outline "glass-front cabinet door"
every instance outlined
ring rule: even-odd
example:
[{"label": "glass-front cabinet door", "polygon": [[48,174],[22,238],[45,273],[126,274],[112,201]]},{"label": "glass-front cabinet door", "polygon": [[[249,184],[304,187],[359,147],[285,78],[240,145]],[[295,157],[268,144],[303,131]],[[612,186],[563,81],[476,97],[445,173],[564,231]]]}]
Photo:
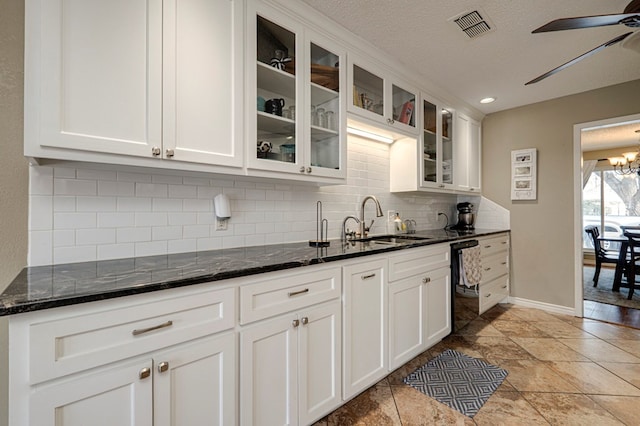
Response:
[{"label": "glass-front cabinet door", "polygon": [[421,157],[418,162],[421,166],[420,187],[446,189],[452,189],[454,180],[453,172],[455,166],[453,132],[454,114],[451,109],[445,108],[436,100],[429,98],[426,94],[422,94],[422,122],[422,132],[421,136],[422,142]]},{"label": "glass-front cabinet door", "polygon": [[392,75],[378,69],[372,64],[363,59],[355,57],[350,60],[349,69],[349,82],[351,92],[349,106],[350,111],[369,120],[379,123],[388,128],[390,127],[408,134],[415,135],[417,131],[417,90],[412,88],[408,84],[401,82]]},{"label": "glass-front cabinet door", "polygon": [[327,39],[304,28],[301,23],[257,1],[247,2],[248,9],[247,28],[256,32],[248,31],[247,42],[247,110],[246,137],[248,148],[247,162],[249,169],[273,172],[294,173],[305,180],[342,178],[346,178],[346,147],[344,135],[346,128],[346,102],[341,94],[346,83],[346,74],[342,69],[346,56],[343,50]]}]

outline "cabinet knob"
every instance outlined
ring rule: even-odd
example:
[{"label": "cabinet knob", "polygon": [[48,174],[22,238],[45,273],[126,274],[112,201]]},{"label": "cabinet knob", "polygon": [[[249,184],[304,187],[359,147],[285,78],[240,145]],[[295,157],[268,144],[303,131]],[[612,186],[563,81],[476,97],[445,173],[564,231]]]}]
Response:
[{"label": "cabinet knob", "polygon": [[298,319],[294,319],[292,322],[293,327],[295,328],[299,326],[300,322]]},{"label": "cabinet knob", "polygon": [[142,380],[149,377],[151,374],[151,369],[147,367],[144,368],[139,371],[139,379]]},{"label": "cabinet knob", "polygon": [[424,277],[422,280],[423,283],[429,283],[431,281],[430,277]]},{"label": "cabinet knob", "polygon": [[445,188],[445,185],[443,184],[441,184],[437,187],[441,188]]},{"label": "cabinet knob", "polygon": [[306,169],[304,166],[302,166],[299,171],[301,172],[299,173],[305,173]]},{"label": "cabinet knob", "polygon": [[308,321],[309,323],[308,317],[304,317],[301,319],[301,323],[304,325],[308,324]]},{"label": "cabinet knob", "polygon": [[161,373],[166,372],[169,368],[169,363],[167,362],[160,362],[158,365],[158,372]]},{"label": "cabinet knob", "polygon": [[158,147],[153,147],[151,151],[152,151],[152,155],[156,157],[160,155],[161,153],[161,149]]},{"label": "cabinet knob", "polygon": [[175,154],[173,149],[167,149],[165,152],[165,156],[168,158],[172,158],[174,155]]},{"label": "cabinet knob", "polygon": [[387,119],[388,124],[392,124],[390,125],[394,124],[394,120],[390,118]]},{"label": "cabinet knob", "polygon": [[310,174],[312,172],[312,168],[311,167],[307,167],[306,170],[306,172]]}]

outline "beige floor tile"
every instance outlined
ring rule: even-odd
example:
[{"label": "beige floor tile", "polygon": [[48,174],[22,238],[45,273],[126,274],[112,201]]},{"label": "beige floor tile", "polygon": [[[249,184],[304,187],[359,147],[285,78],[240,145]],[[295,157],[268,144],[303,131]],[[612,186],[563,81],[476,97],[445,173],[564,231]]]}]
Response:
[{"label": "beige floor tile", "polygon": [[523,348],[534,357],[540,360],[549,361],[588,361],[588,358],[582,355],[555,339],[547,338],[537,338],[511,337],[512,340]]},{"label": "beige floor tile", "polygon": [[640,398],[636,397],[616,396],[590,395],[591,400],[592,399],[598,404],[609,411],[612,415],[622,422],[627,425],[640,425],[640,410],[637,409],[640,405]]},{"label": "beige floor tile", "polygon": [[542,338],[546,337],[550,337],[547,333],[534,326],[536,322],[516,321],[495,320],[491,322],[491,325],[505,335],[510,337],[514,336],[519,337],[538,337]]},{"label": "beige floor tile", "polygon": [[639,388],[640,388],[640,364],[635,363],[633,364],[625,363],[603,362],[599,362],[598,364],[619,377]]},{"label": "beige floor tile", "polygon": [[592,335],[580,328],[575,326],[570,323],[561,321],[541,321],[537,322],[532,322],[531,325],[546,333],[551,337],[558,338],[596,338],[596,336]]},{"label": "beige floor tile", "polygon": [[588,394],[617,395],[640,396],[640,390],[609,371],[603,367],[592,362],[563,362],[553,361],[548,364],[557,373],[582,392]]},{"label": "beige floor tile", "polygon": [[482,354],[482,358],[489,359],[495,358],[498,359],[533,359],[532,355],[513,342],[511,339],[504,337],[499,337],[481,336],[477,337],[471,336],[463,336],[465,340],[473,344],[473,347]]},{"label": "beige floor tile", "polygon": [[554,425],[574,425],[578,426],[591,425],[605,426],[608,425],[621,425],[623,424],[614,417],[606,410],[585,395],[575,394],[549,393],[524,393],[523,396],[544,418]]},{"label": "beige floor tile", "polygon": [[515,307],[509,310],[521,320],[530,321],[553,321],[558,319],[550,314],[544,311],[538,309]]},{"label": "beige floor tile", "polygon": [[361,394],[347,404],[330,414],[326,419],[326,426],[343,426],[350,425],[367,426],[371,425],[392,426],[399,426],[402,424],[400,420],[393,396],[389,385],[386,380],[377,384]]},{"label": "beige floor tile", "polygon": [[580,393],[579,389],[572,385],[548,366],[545,362],[537,360],[499,360],[494,364],[508,371],[507,381],[518,391],[545,392]]},{"label": "beige floor tile", "polygon": [[640,363],[640,359],[633,355],[603,340],[597,339],[559,339],[557,340],[593,361],[623,362],[626,363]]},{"label": "beige floor tile", "polygon": [[496,391],[473,418],[476,424],[480,426],[492,426],[543,425],[550,424],[524,399],[520,393],[514,392],[506,392]]},{"label": "beige floor tile", "polygon": [[608,340],[612,339],[635,340],[640,339],[640,330],[639,330],[596,321],[594,322],[584,322],[578,326],[584,330],[602,339]]},{"label": "beige floor tile", "polygon": [[434,357],[428,351],[419,355],[394,371],[387,377],[389,384],[394,385],[404,385],[403,379],[410,374],[425,364]]},{"label": "beige floor tile", "polygon": [[447,349],[451,349],[475,358],[483,358],[483,355],[473,342],[466,339],[462,336],[458,335],[451,335],[432,347],[429,351],[434,357],[438,355]]},{"label": "beige floor tile", "polygon": [[610,339],[612,340],[607,340],[607,342],[631,354],[636,355],[640,355],[640,339],[635,340]]},{"label": "beige floor tile", "polygon": [[463,335],[490,336],[494,336],[503,337],[503,334],[492,325],[494,324],[490,322],[478,317],[457,332],[456,334]]},{"label": "beige floor tile", "polygon": [[513,320],[518,321],[522,319],[511,312],[510,308],[507,308],[502,305],[497,305],[481,315],[482,318],[488,321],[498,320]]},{"label": "beige floor tile", "polygon": [[424,394],[409,386],[404,385],[391,387],[400,418],[403,426],[426,425],[474,425],[474,421],[470,418]]}]

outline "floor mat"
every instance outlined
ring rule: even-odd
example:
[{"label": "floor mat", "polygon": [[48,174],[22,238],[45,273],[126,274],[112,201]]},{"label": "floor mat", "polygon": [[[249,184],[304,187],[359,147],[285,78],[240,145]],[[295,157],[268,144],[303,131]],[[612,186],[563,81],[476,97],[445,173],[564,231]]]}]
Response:
[{"label": "floor mat", "polygon": [[421,392],[454,409],[469,417],[473,417],[480,409],[507,376],[507,371],[478,359],[473,358],[453,350],[447,349],[444,352],[406,377],[404,382]]}]

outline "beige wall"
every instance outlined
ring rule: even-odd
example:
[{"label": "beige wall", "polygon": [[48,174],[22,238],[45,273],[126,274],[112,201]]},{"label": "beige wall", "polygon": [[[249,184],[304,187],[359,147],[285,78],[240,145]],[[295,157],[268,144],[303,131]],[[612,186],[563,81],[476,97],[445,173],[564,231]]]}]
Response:
[{"label": "beige wall", "polygon": [[[0,0],[0,146],[2,150],[0,157],[0,291],[6,288],[9,283],[26,264],[27,250],[28,178],[28,166],[23,154],[23,65],[24,25],[24,0]],[[0,321],[0,426],[7,425],[7,375],[8,367],[6,350],[8,343],[6,329],[6,321]]]},{"label": "beige wall", "polygon": [[[573,125],[603,119],[640,113],[640,79],[632,82],[508,110],[488,115],[483,122],[483,195],[511,211],[512,249],[513,256],[512,296],[567,307],[574,307],[573,222]],[[534,201],[510,201],[510,154],[511,150],[535,147],[538,151],[538,199]]]}]

